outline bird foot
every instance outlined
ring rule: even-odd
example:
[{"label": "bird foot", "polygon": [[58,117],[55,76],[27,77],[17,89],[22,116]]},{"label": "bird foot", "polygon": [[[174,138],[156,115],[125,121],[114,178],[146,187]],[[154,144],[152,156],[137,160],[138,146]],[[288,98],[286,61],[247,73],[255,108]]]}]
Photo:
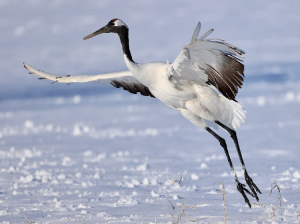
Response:
[{"label": "bird foot", "polygon": [[257,192],[261,194],[261,192],[254,182],[253,182],[252,178],[250,178],[246,170],[245,171],[245,180],[251,190],[253,194],[252,196],[256,198],[257,201],[259,201],[259,199],[257,195]]},{"label": "bird foot", "polygon": [[241,184],[240,182],[237,182],[237,189],[242,195],[246,203],[248,204],[249,208],[251,208],[251,205],[249,200],[245,193],[245,192],[252,196],[253,197],[255,196],[247,189],[245,184]]}]

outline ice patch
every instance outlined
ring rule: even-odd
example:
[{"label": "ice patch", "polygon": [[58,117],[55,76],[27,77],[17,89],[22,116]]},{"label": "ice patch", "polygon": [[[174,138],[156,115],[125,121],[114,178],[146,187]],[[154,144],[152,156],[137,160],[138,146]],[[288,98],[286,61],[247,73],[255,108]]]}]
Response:
[{"label": "ice patch", "polygon": [[73,136],[78,136],[82,135],[82,133],[80,127],[78,125],[74,125],[73,132]]},{"label": "ice patch", "polygon": [[31,175],[27,175],[26,178],[26,182],[28,183],[32,182],[33,178],[33,176]]},{"label": "ice patch", "polygon": [[294,93],[290,91],[286,93],[285,97],[287,101],[294,101],[296,97]]},{"label": "ice patch", "polygon": [[300,173],[297,171],[296,171],[293,173],[293,177],[297,179],[300,179]]},{"label": "ice patch", "polygon": [[88,207],[87,206],[81,203],[77,206],[78,209],[82,209],[80,208],[84,209]]},{"label": "ice patch", "polygon": [[100,176],[98,172],[94,174],[93,179],[100,179]]},{"label": "ice patch", "polygon": [[69,157],[64,157],[62,160],[62,165],[65,166],[71,166],[72,164],[71,158]]},{"label": "ice patch", "polygon": [[140,182],[138,180],[134,179],[130,181],[132,182],[130,183],[132,183],[136,186],[140,185]]},{"label": "ice patch", "polygon": [[151,192],[151,196],[154,197],[159,197],[160,195],[156,192],[153,190]]},{"label": "ice patch", "polygon": [[20,178],[20,182],[27,183],[28,183],[32,182],[33,178],[34,177],[30,174],[25,177],[21,176]]},{"label": "ice patch", "polygon": [[264,96],[259,96],[256,101],[257,105],[260,106],[264,106],[266,102],[266,100]]},{"label": "ice patch", "polygon": [[24,124],[24,127],[28,129],[30,129],[34,127],[34,125],[33,121],[29,120],[26,120]]},{"label": "ice patch", "polygon": [[76,179],[77,178],[81,178],[82,174],[81,176],[81,172],[79,172],[75,174]]},{"label": "ice patch", "polygon": [[93,152],[91,150],[87,150],[89,151],[86,151],[83,153],[84,157],[89,157],[93,155]]},{"label": "ice patch", "polygon": [[102,152],[104,153],[98,153],[100,154],[96,155],[90,151],[86,151],[84,154],[84,158],[85,156],[84,160],[85,162],[96,163],[101,161],[102,160],[106,159],[107,156],[106,153]]},{"label": "ice patch", "polygon": [[146,171],[149,167],[150,166],[146,163],[143,164],[136,167],[137,172],[138,171]]},{"label": "ice patch", "polygon": [[260,153],[263,153],[268,155],[272,157],[275,157],[285,155],[289,153],[287,150],[261,150]]},{"label": "ice patch", "polygon": [[8,214],[7,210],[0,210],[0,216],[3,216]]},{"label": "ice patch", "polygon": [[76,104],[80,103],[81,101],[81,96],[79,95],[75,95],[73,98],[73,103]]},{"label": "ice patch", "polygon": [[176,195],[173,195],[173,200],[177,200],[180,199],[180,196]]},{"label": "ice patch", "polygon": [[157,179],[156,178],[152,178],[154,179],[151,179],[151,185],[157,185],[158,183]]},{"label": "ice patch", "polygon": [[199,180],[199,176],[195,175],[197,174],[192,173],[191,175],[191,179],[194,180]]},{"label": "ice patch", "polygon": [[208,204],[198,204],[200,205],[196,205],[196,207],[206,207],[211,205]]},{"label": "ice patch", "polygon": [[57,176],[57,179],[62,180],[64,180],[66,178],[65,174],[61,174]]},{"label": "ice patch", "polygon": [[118,200],[117,204],[122,206],[126,205],[124,206],[132,206],[140,203],[131,197],[129,196],[126,197],[122,197]]},{"label": "ice patch", "polygon": [[283,172],[282,175],[291,175],[290,171],[288,170],[287,170]]},{"label": "ice patch", "polygon": [[205,161],[210,162],[208,161],[215,160],[223,160],[225,157],[222,155],[217,156],[214,154],[208,157],[205,157]]},{"label": "ice patch", "polygon": [[278,181],[286,181],[291,179],[288,177],[281,177],[276,180]]},{"label": "ice patch", "polygon": [[116,218],[105,212],[99,212],[101,213],[97,213],[97,215],[95,216],[100,217],[106,220],[115,219],[116,219]]},{"label": "ice patch", "polygon": [[143,185],[149,185],[149,180],[146,176],[143,180]]},{"label": "ice patch", "polygon": [[217,194],[217,192],[212,190],[209,192],[205,192],[205,194]]},{"label": "ice patch", "polygon": [[208,169],[208,167],[205,163],[201,163],[200,168],[201,169]]}]

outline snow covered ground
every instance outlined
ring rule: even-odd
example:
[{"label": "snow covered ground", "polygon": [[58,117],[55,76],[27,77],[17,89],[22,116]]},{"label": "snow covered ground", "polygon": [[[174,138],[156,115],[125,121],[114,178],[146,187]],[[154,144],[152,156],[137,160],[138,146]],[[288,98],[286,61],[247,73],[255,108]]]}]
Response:
[{"label": "snow covered ground", "polygon": [[[197,204],[197,223],[208,223],[223,220],[222,195],[214,190],[220,189],[219,181],[225,184],[228,216],[230,221],[250,222],[262,221],[260,209],[249,209],[236,189],[224,152],[215,139],[203,130],[192,125],[176,111],[152,98],[117,92],[100,96],[44,98],[1,101],[0,140],[1,174],[0,193],[0,220],[12,223],[25,223],[24,214],[31,221],[46,223],[62,223],[63,218],[72,223],[83,223],[83,218],[88,223],[147,223],[156,221],[166,223],[171,220],[169,212],[173,212],[169,200],[174,204],[185,203],[190,206]],[[288,201],[283,202],[283,216],[277,211],[275,219],[283,218],[283,223],[295,222],[300,205],[300,168],[299,133],[300,121],[299,117],[300,99],[299,82],[282,84],[270,85],[261,83],[260,87],[250,83],[244,92],[255,91],[259,88],[272,90],[272,94],[240,97],[239,100],[248,111],[247,123],[238,130],[238,135],[246,165],[250,175],[262,191],[260,203],[279,205],[278,195],[276,191],[269,197],[270,185],[275,182],[280,186],[282,196]],[[233,161],[238,171],[239,177],[243,180],[241,168],[234,146],[227,133],[219,130],[219,134],[226,138]],[[182,173],[183,180],[178,185],[170,184],[169,177],[178,182]],[[265,211],[265,215],[272,212],[270,206]],[[194,210],[187,211],[190,216]],[[175,214],[181,210],[177,208]]]},{"label": "snow covered ground", "polygon": [[[246,51],[246,81],[237,98],[247,111],[247,121],[237,132],[243,155],[249,174],[262,192],[259,202],[265,204],[264,213],[271,220],[272,207],[277,209],[274,219],[277,223],[295,223],[300,209],[300,149],[300,129],[299,28],[299,1],[253,1],[249,2],[225,1],[202,2],[198,1],[132,1],[44,1],[33,0],[23,1],[10,1],[0,0],[0,27],[1,31],[0,72],[1,77],[0,100],[0,223],[27,223],[24,216],[37,223],[152,223],[168,223],[171,219],[172,205],[185,203],[192,207],[196,204],[196,223],[223,222],[222,194],[215,189],[221,189],[220,182],[225,185],[227,214],[230,223],[259,223],[263,221],[260,207],[249,209],[236,189],[225,154],[217,141],[205,131],[194,126],[186,120],[176,111],[149,97],[130,94],[122,90],[98,84],[50,85],[50,81],[37,80],[35,76],[30,76],[22,66],[23,61],[51,73],[76,75],[83,74],[94,74],[125,69],[120,45],[116,36],[108,35],[82,42],[83,37],[99,28],[116,16],[122,19],[130,26],[130,38],[133,58],[139,62],[174,60],[182,48],[190,39],[197,20],[202,22],[202,33],[211,28],[216,28],[213,37],[224,38]],[[241,181],[244,182],[241,168],[234,145],[227,132],[219,130],[218,134],[226,139],[232,159]],[[278,191],[269,194],[273,182],[279,185],[282,197],[282,217],[279,209],[271,205],[279,206]],[[190,218],[194,219],[194,210],[187,208]],[[179,182],[180,174],[183,178],[179,184],[172,184],[170,179]],[[178,206],[174,214],[181,212]],[[257,202],[251,197],[251,203]]]}]

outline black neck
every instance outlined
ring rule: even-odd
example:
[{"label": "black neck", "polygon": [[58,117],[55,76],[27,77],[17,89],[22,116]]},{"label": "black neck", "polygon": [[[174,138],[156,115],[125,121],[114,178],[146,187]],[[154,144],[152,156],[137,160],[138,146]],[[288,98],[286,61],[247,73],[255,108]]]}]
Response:
[{"label": "black neck", "polygon": [[121,32],[118,32],[118,36],[119,35],[122,46],[123,52],[127,57],[130,61],[134,63],[134,61],[133,61],[129,47],[129,43],[128,30],[126,27],[122,27],[122,28]]}]

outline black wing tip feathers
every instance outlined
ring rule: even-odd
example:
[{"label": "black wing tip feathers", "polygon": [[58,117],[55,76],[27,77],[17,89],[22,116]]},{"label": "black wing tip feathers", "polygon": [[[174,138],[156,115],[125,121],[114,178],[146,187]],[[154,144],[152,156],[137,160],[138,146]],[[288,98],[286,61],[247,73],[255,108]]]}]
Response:
[{"label": "black wing tip feathers", "polygon": [[140,83],[128,83],[120,81],[115,80],[111,80],[111,85],[112,85],[117,88],[123,87],[123,89],[133,94],[137,94],[139,92],[141,95],[146,96],[151,96],[149,97],[155,98],[155,96],[150,92],[149,88],[145,86]]},{"label": "black wing tip feathers", "polygon": [[231,54],[225,53],[227,52],[222,52],[222,62],[216,67],[206,64],[207,67],[206,72],[207,76],[208,74],[208,79],[209,83],[213,85],[227,98],[235,101],[235,97],[238,93],[238,89],[242,87],[244,80],[244,66],[239,59],[235,56]]}]

